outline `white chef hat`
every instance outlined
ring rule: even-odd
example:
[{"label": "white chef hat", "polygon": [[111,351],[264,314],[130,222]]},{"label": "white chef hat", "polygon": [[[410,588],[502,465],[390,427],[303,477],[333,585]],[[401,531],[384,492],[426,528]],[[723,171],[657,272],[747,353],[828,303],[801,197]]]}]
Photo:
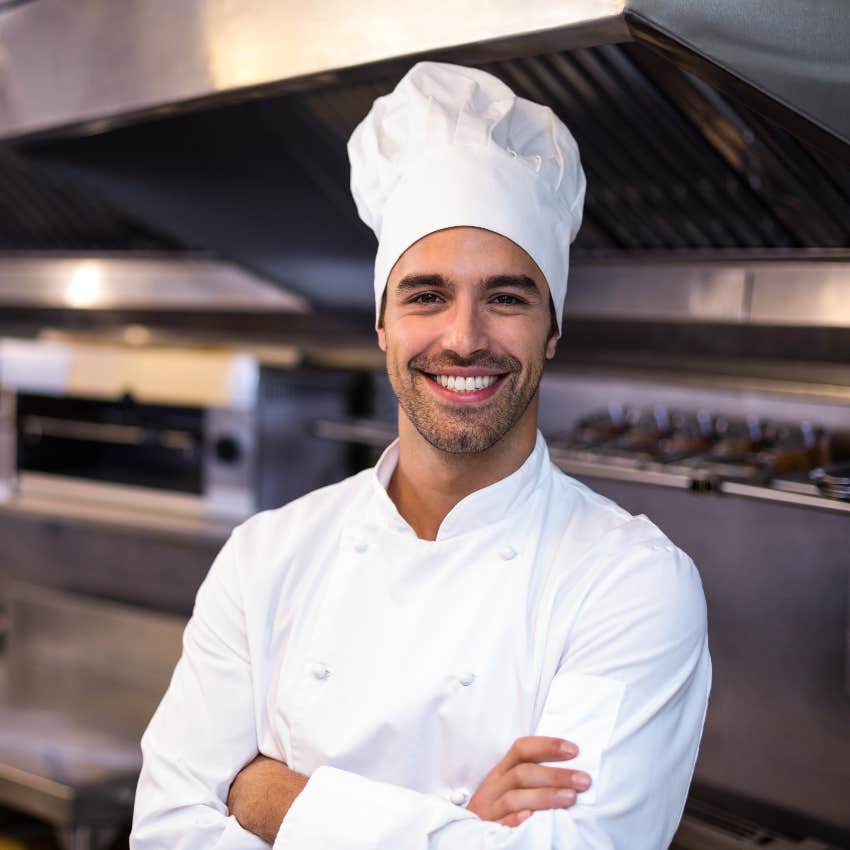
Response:
[{"label": "white chef hat", "polygon": [[560,331],[569,265],[569,248],[581,224],[586,182],[575,138],[550,108],[515,95],[505,83],[481,69],[431,61],[415,63],[390,94],[377,98],[348,141],[347,148],[351,166],[351,188],[360,218],[374,231],[378,239],[374,278],[376,326],[388,274],[402,253],[417,240],[432,232],[454,226],[477,226],[505,235],[525,250],[537,264],[549,285]]}]

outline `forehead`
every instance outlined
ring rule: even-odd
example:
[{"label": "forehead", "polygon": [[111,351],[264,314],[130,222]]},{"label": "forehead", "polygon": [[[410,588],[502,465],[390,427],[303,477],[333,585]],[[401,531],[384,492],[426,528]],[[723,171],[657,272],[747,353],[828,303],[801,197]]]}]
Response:
[{"label": "forehead", "polygon": [[544,278],[538,266],[525,250],[505,236],[482,228],[462,226],[435,231],[421,238],[406,249],[391,270],[388,281],[391,286],[408,274],[441,274],[459,283],[469,282],[478,283],[482,278],[502,274],[527,275],[538,284],[543,292],[549,291]]}]

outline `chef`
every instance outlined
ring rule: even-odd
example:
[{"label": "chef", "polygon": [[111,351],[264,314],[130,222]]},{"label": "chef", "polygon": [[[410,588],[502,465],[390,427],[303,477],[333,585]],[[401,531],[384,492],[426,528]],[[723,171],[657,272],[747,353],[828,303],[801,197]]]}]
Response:
[{"label": "chef", "polygon": [[562,329],[570,245],[580,225],[586,184],[574,138],[550,109],[521,98],[485,70],[420,61],[387,96],[379,97],[350,138],[351,184],[359,214],[378,236],[374,283],[377,335],[399,403],[398,436],[373,468],[251,518],[233,530],[200,588],[173,679],[142,740],[143,758],[130,845],[137,850],[398,850],[664,850],[679,823],[698,751],[711,681],[704,596],[695,564],[643,515],[633,516],[554,467],[537,426],[538,384]]}]

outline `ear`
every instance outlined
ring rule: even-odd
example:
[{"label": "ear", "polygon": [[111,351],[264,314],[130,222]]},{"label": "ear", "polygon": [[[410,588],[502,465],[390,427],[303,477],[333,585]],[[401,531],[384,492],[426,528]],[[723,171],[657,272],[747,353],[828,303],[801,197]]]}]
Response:
[{"label": "ear", "polygon": [[382,351],[386,352],[386,337],[385,330],[382,323],[377,329],[378,343],[379,346]]},{"label": "ear", "polygon": [[556,351],[557,343],[560,338],[560,334],[552,334],[547,342],[546,349],[545,353],[546,359],[552,359],[554,356]]}]

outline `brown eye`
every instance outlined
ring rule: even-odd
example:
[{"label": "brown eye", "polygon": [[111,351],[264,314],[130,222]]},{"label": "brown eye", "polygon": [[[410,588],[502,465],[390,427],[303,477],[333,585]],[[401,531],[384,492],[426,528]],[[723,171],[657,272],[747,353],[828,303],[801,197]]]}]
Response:
[{"label": "brown eye", "polygon": [[412,298],[410,303],[430,304],[437,303],[439,297],[436,293],[430,292],[422,293]]}]

